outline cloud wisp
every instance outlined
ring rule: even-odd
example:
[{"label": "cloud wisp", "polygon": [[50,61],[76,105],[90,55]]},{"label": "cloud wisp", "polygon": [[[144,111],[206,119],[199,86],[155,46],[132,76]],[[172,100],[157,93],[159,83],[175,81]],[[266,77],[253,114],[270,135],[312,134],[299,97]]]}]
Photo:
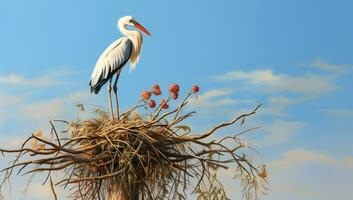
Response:
[{"label": "cloud wisp", "polygon": [[266,135],[264,139],[258,143],[260,144],[258,145],[266,145],[281,144],[285,143],[293,137],[301,129],[305,126],[305,123],[298,121],[290,121],[275,119],[271,124],[267,124],[263,129]]},{"label": "cloud wisp", "polygon": [[353,157],[350,156],[339,159],[323,153],[318,151],[310,151],[302,149],[295,149],[285,153],[282,159],[272,162],[272,164],[271,165],[279,167],[284,167],[289,166],[294,167],[299,165],[303,165],[307,163],[317,163],[321,165],[324,165],[333,167],[351,169],[353,170]]},{"label": "cloud wisp", "polygon": [[269,173],[271,178],[269,187],[271,191],[269,194],[270,199],[283,199],[284,196],[289,198],[284,199],[315,199],[326,200],[338,198],[343,199],[350,199],[353,193],[350,188],[353,178],[353,156],[338,157],[316,150],[308,150],[300,148],[296,148],[283,153],[281,158],[268,164]]},{"label": "cloud wisp", "polygon": [[[74,105],[79,104],[90,105],[90,102],[95,102],[98,97],[91,95],[86,91],[81,91],[79,92],[72,93],[63,97],[51,99],[50,100],[35,102],[24,105],[22,111],[22,115],[28,120],[35,122],[39,124],[43,124],[43,122],[47,122],[47,120],[58,119],[71,119],[77,115],[78,109],[75,109]],[[87,117],[90,113],[84,112],[82,117]],[[42,112],[37,112],[40,110]]]},{"label": "cloud wisp", "polygon": [[68,78],[70,78],[77,72],[70,68],[60,67],[62,68],[53,68],[55,69],[50,68],[49,71],[43,72],[40,73],[43,74],[36,77],[29,76],[22,74],[17,73],[7,74],[0,74],[0,84],[13,87],[45,87],[66,83]]},{"label": "cloud wisp", "polygon": [[268,69],[258,69],[260,70],[246,71],[234,71],[219,75],[214,78],[219,81],[241,81],[241,82],[251,86],[259,87],[260,91],[267,93],[280,93],[284,92],[293,93],[304,95],[315,96],[321,95],[334,90],[337,88],[332,78],[325,76],[309,74],[300,75],[296,76],[292,76],[287,74],[275,74],[272,70]]},{"label": "cloud wisp", "polygon": [[236,100],[229,97],[234,93],[234,90],[230,89],[211,89],[202,94],[198,96],[196,101],[190,103],[194,107],[210,107],[229,106],[233,106],[241,103]]},{"label": "cloud wisp", "polygon": [[311,62],[312,63],[307,64],[303,64],[300,66],[308,66],[319,69],[319,70],[323,71],[332,72],[338,74],[344,73],[345,72],[352,71],[353,73],[353,65],[341,65],[337,64],[329,63],[323,60],[319,59],[316,59]]},{"label": "cloud wisp", "polygon": [[336,108],[327,108],[323,109],[320,109],[319,112],[321,112],[333,118],[347,118],[345,117],[352,118],[353,116],[353,110],[348,109]]},{"label": "cloud wisp", "polygon": [[59,81],[50,76],[45,76],[37,78],[31,79],[26,78],[22,75],[16,74],[10,74],[8,75],[4,75],[0,76],[0,84],[10,85],[17,86],[21,86],[40,87],[45,87],[53,85],[59,83]]},{"label": "cloud wisp", "polygon": [[[267,98],[267,101],[262,109],[264,114],[276,116],[284,116],[287,114],[285,111],[287,107],[292,105],[301,104],[307,101],[320,98],[337,90],[339,87],[336,83],[337,76],[333,76],[326,74],[312,74],[304,72],[300,74],[295,75],[283,73],[276,73],[269,69],[256,69],[251,71],[239,70],[231,71],[214,77],[215,81],[220,82],[227,82],[231,84],[239,85],[237,88],[245,88],[253,93],[263,95]],[[332,64],[327,64],[325,67],[329,69],[335,69],[339,67]],[[320,65],[324,66],[322,62],[317,62],[316,65]]]}]

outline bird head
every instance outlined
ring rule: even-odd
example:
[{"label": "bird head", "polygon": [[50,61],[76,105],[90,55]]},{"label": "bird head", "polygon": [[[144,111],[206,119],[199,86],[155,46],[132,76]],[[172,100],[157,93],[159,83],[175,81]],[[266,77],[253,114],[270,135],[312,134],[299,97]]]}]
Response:
[{"label": "bird head", "polygon": [[131,16],[126,16],[121,18],[120,18],[118,22],[118,25],[121,26],[132,26],[140,30],[150,36],[151,36],[151,33],[144,27],[139,23]]}]

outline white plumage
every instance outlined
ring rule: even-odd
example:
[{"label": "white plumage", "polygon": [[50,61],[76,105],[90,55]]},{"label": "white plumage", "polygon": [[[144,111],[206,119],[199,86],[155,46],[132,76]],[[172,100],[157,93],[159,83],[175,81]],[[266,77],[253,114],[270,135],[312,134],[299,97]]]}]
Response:
[{"label": "white plumage", "polygon": [[101,88],[104,84],[108,82],[108,88],[110,108],[112,113],[112,117],[115,118],[112,111],[111,96],[111,82],[115,74],[116,77],[113,88],[116,97],[117,111],[119,117],[118,103],[117,90],[117,82],[121,71],[128,61],[130,61],[130,70],[134,69],[138,61],[142,45],[143,38],[141,33],[137,31],[127,29],[127,26],[133,26],[144,32],[148,35],[150,35],[149,31],[147,30],[140,24],[130,16],[127,16],[120,18],[117,25],[119,29],[124,36],[112,43],[102,54],[99,58],[93,71],[90,82],[91,92],[98,94]]},{"label": "white plumage", "polygon": [[100,90],[100,89],[107,81],[111,79],[114,74],[119,74],[122,68],[128,61],[131,55],[132,47],[132,42],[126,37],[122,37],[111,44],[102,54],[98,60],[91,76],[90,87],[91,85],[91,92],[95,92],[97,94]]}]

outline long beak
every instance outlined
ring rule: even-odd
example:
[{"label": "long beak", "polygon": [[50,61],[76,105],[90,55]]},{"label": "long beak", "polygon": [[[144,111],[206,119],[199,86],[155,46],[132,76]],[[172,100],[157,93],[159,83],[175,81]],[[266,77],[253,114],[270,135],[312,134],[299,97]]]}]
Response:
[{"label": "long beak", "polygon": [[134,20],[132,20],[132,22],[134,25],[134,26],[148,35],[151,36],[151,33],[149,31],[136,21]]}]

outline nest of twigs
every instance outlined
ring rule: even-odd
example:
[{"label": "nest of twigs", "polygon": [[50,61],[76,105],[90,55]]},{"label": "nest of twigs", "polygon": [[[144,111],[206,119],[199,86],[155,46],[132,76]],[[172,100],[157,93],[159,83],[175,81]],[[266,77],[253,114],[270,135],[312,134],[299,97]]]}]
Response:
[{"label": "nest of twigs", "polygon": [[[237,117],[228,122],[218,124],[207,131],[199,134],[193,134],[190,128],[183,124],[184,120],[192,116],[194,112],[184,112],[184,108],[191,99],[192,91],[173,109],[167,109],[166,105],[173,100],[173,93],[155,109],[148,108],[146,114],[142,115],[141,108],[151,106],[150,101],[145,97],[132,109],[120,115],[119,119],[110,119],[106,113],[102,112],[94,119],[71,122],[62,121],[58,122],[51,122],[52,128],[50,139],[45,138],[40,132],[34,133],[25,141],[20,149],[8,150],[0,149],[1,153],[18,153],[17,158],[5,170],[5,178],[1,186],[8,180],[16,167],[21,174],[46,173],[52,189],[56,199],[55,186],[69,187],[71,192],[70,197],[74,199],[122,199],[126,200],[147,199],[187,199],[187,192],[193,192],[197,199],[227,199],[224,187],[216,176],[217,169],[222,168],[226,169],[233,168],[237,170],[237,176],[243,185],[244,197],[248,199],[256,196],[267,176],[264,165],[254,166],[242,150],[249,147],[243,144],[237,135],[224,137],[219,139],[208,139],[219,129],[242,121],[247,117],[254,114],[260,106],[258,106],[251,112]],[[68,126],[62,133],[58,133],[55,127],[55,123],[64,123]],[[51,174],[59,172],[61,179],[52,181]]]}]

